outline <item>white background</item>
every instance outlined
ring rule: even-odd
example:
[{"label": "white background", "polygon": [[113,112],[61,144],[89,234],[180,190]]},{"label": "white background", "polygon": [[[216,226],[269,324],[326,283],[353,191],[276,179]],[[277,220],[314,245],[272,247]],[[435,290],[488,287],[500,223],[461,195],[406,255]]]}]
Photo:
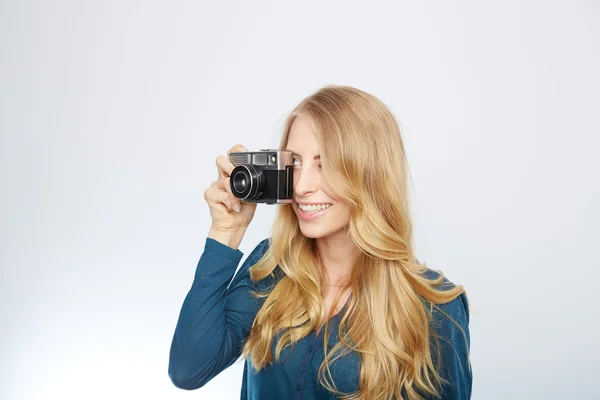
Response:
[{"label": "white background", "polygon": [[[1,399],[239,399],[243,366],[241,361],[195,392],[174,388],[167,375],[169,347],[181,304],[188,290],[210,226],[210,215],[202,193],[216,177],[215,159],[238,142],[253,150],[278,145],[284,116],[303,98],[327,83],[352,85],[377,95],[393,110],[401,125],[412,171],[417,257],[466,288],[472,304],[471,341],[475,399],[598,399],[598,274],[599,213],[600,7],[596,1],[369,1],[227,1],[223,2],[139,1],[0,1],[0,309]],[[276,206],[260,205],[240,249],[247,255],[269,233]]]}]

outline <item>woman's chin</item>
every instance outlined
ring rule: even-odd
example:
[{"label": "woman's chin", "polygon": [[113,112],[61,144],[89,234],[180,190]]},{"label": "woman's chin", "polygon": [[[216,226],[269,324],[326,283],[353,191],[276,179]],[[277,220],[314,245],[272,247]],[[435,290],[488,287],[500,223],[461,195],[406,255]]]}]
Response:
[{"label": "woman's chin", "polygon": [[312,225],[308,224],[300,219],[299,226],[301,231],[305,237],[315,239],[327,236],[329,233],[324,226]]}]

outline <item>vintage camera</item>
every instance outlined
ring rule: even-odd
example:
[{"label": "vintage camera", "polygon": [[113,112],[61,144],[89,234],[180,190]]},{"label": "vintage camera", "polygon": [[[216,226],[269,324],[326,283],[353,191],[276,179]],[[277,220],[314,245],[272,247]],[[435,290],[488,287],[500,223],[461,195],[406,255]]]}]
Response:
[{"label": "vintage camera", "polygon": [[257,152],[234,152],[229,154],[229,160],[235,167],[230,176],[230,185],[233,195],[245,202],[273,204],[286,204],[292,202],[293,194],[293,161],[292,152],[272,149],[262,149]]}]

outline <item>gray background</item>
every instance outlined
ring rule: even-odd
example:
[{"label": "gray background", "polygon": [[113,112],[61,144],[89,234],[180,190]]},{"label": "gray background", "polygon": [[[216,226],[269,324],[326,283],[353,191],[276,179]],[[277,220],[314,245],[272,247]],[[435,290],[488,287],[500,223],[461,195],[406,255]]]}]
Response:
[{"label": "gray background", "polygon": [[[401,123],[412,173],[417,256],[467,288],[473,308],[471,323],[474,399],[597,399],[598,307],[599,178],[600,15],[598,1],[495,1],[379,2],[349,1],[309,2],[7,1],[0,2],[0,309],[1,399],[114,399],[239,398],[243,365],[240,361],[197,392],[175,389],[167,376],[168,352],[179,309],[191,282],[211,221],[202,193],[217,176],[214,160],[238,142],[253,150],[277,145],[284,116],[305,96],[327,83],[353,85],[379,96],[395,113]],[[275,206],[260,206],[240,248],[246,255],[269,233]]]}]

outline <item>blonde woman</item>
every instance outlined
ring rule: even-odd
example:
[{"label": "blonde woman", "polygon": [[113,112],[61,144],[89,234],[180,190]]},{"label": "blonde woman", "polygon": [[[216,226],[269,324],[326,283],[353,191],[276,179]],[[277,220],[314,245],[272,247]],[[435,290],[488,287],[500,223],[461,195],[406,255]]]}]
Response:
[{"label": "blonde woman", "polygon": [[[352,87],[326,86],[305,99],[288,115],[279,149],[294,152],[293,203],[279,206],[271,236],[257,245],[234,277],[243,254],[237,249],[255,212],[256,203],[241,202],[230,191],[229,177],[234,167],[224,155],[217,158],[219,178],[204,192],[213,221],[189,291],[185,298],[171,345],[169,375],[176,387],[190,390],[201,387],[242,356],[245,360],[241,399],[470,399],[472,380],[470,361],[469,311],[465,290],[416,260],[413,247],[406,154],[396,120],[387,107],[374,96]],[[249,151],[239,144],[229,151]]]}]

